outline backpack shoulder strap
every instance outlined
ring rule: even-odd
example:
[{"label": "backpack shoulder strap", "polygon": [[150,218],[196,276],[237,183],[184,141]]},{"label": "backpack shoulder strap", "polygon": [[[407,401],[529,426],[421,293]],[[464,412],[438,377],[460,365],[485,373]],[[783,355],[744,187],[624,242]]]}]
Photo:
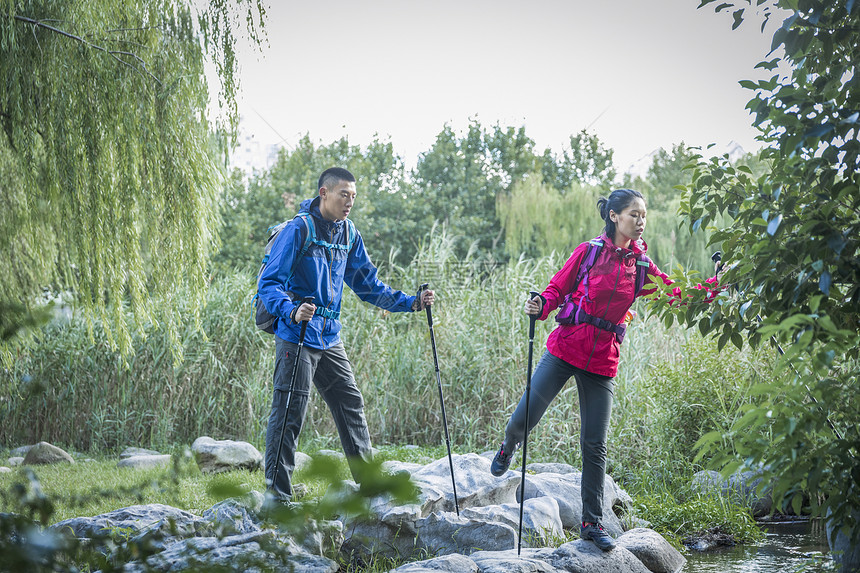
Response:
[{"label": "backpack shoulder strap", "polygon": [[294,266],[298,261],[307,251],[312,243],[316,241],[316,234],[312,216],[307,212],[300,212],[295,216],[304,222],[306,228],[305,239],[299,252],[295,259]]},{"label": "backpack shoulder strap", "polygon": [[577,286],[584,281],[586,288],[586,297],[587,295],[587,290],[588,272],[595,263],[604,245],[603,241],[598,236],[597,238],[590,240],[586,251],[577,274],[576,286]]},{"label": "backpack shoulder strap", "polygon": [[636,272],[635,285],[634,298],[639,295],[640,291],[643,289],[651,261],[649,257],[643,253],[641,253],[637,255],[636,268]]}]

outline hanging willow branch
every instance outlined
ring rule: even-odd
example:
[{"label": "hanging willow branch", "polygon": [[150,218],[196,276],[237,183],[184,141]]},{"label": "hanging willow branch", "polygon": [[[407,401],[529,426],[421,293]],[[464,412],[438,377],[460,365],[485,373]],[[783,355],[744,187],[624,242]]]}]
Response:
[{"label": "hanging willow branch", "polygon": [[[107,54],[120,63],[143,75],[144,73],[161,86],[162,82],[153,74],[148,69],[145,61],[135,54],[130,52],[117,50],[111,50],[102,46],[93,43],[81,37],[47,24],[43,21],[15,14],[14,19],[58,34],[77,41],[87,46]],[[126,56],[136,60],[137,65],[128,62],[118,56]]]}]

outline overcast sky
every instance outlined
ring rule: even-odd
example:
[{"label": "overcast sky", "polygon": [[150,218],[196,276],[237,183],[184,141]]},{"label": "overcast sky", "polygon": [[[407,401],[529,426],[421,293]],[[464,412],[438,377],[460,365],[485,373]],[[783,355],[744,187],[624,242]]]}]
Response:
[{"label": "overcast sky", "polygon": [[259,53],[244,49],[240,56],[242,91],[239,104],[245,130],[261,142],[294,144],[306,132],[317,142],[328,143],[345,135],[351,143],[365,145],[377,134],[390,141],[409,166],[413,165],[419,153],[428,150],[446,122],[461,132],[473,117],[485,125],[524,126],[540,151],[547,147],[560,151],[570,136],[587,127],[615,152],[616,164],[622,170],[650,151],[683,141],[690,145],[740,143],[748,152],[758,147],[745,105],[752,93],[738,86],[738,80],[765,77],[765,72],[753,68],[767,55],[776,20],[761,34],[761,17],[749,13],[750,20],[733,32],[730,13],[715,14],[712,7],[696,10],[699,0],[569,0],[299,1],[271,2],[267,19],[269,46]]}]

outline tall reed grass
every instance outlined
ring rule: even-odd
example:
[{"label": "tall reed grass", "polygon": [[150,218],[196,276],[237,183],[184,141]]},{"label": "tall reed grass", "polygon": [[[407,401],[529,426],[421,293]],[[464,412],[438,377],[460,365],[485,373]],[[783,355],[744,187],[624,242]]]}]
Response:
[{"label": "tall reed grass", "polygon": [[[237,274],[213,283],[199,330],[189,323],[182,332],[183,358],[175,365],[165,333],[151,326],[135,339],[135,353],[125,366],[98,334],[92,340],[82,319],[50,325],[10,369],[0,373],[0,446],[10,447],[43,440],[86,451],[114,451],[129,445],[167,449],[206,434],[217,439],[242,439],[262,447],[271,397],[274,340],[256,330],[250,312],[254,288],[252,275]],[[525,388],[528,319],[521,310],[528,290],[542,290],[569,253],[560,253],[498,265],[475,254],[455,257],[452,238],[444,229],[438,231],[407,268],[396,265],[393,257],[381,266],[380,276],[393,286],[412,293],[419,283],[428,282],[438,295],[432,314],[449,428],[454,449],[459,452],[494,450],[502,439],[505,424]],[[609,469],[632,480],[642,472],[665,471],[668,459],[689,465],[693,453],[690,446],[702,433],[731,423],[746,399],[747,386],[768,372],[768,354],[717,348],[693,332],[645,318],[642,308],[623,344],[609,443]],[[444,436],[428,326],[424,314],[387,312],[366,304],[347,291],[342,313],[344,343],[365,400],[370,432],[376,444],[441,444]],[[531,458],[578,463],[579,410],[575,384],[567,385],[530,437]],[[313,392],[302,440],[320,446],[338,448],[335,429],[324,402]],[[539,322],[534,347],[536,364],[554,321]]]}]

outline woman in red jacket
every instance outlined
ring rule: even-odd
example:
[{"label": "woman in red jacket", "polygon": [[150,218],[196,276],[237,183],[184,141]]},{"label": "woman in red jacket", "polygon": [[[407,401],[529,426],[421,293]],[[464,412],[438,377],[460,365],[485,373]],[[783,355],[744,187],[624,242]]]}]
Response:
[{"label": "woman in red jacket", "polygon": [[[581,490],[583,512],[581,538],[590,539],[604,551],[612,550],[616,543],[601,525],[607,435],[625,316],[637,295],[635,283],[637,263],[648,266],[647,274],[661,277],[668,283],[668,277],[643,255],[647,247],[642,237],[646,224],[646,205],[641,193],[628,189],[618,189],[596,203],[605,224],[604,232],[598,240],[603,243],[582,280],[576,281],[583,262],[588,255],[590,242],[580,244],[540,296],[526,301],[525,312],[542,320],[563,303],[569,293],[567,304],[573,304],[575,318],[571,324],[561,324],[549,335],[546,350],[533,374],[528,417],[530,430],[537,424],[551,402],[572,376],[576,379],[580,405],[581,427],[580,441],[583,459]],[[500,476],[507,471],[514,453],[523,440],[525,421],[525,397],[524,395],[507,425],[505,439],[491,465],[493,475]]]}]

